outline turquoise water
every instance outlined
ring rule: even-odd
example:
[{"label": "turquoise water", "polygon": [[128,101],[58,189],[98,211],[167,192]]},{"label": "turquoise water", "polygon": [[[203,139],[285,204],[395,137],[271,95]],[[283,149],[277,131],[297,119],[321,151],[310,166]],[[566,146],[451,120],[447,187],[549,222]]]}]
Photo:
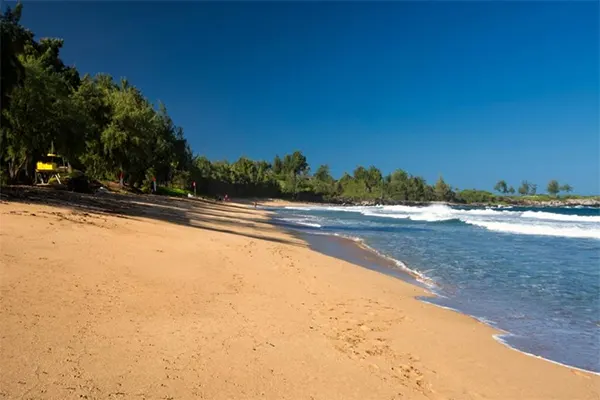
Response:
[{"label": "turquoise water", "polygon": [[511,347],[564,364],[600,373],[600,210],[591,208],[475,208],[435,205],[426,207],[391,206],[369,207],[297,207],[277,208],[275,220],[283,225],[308,233],[337,235],[361,240],[376,251],[397,261],[398,267],[413,271],[438,297],[428,301],[466,313],[506,332],[498,338]]}]

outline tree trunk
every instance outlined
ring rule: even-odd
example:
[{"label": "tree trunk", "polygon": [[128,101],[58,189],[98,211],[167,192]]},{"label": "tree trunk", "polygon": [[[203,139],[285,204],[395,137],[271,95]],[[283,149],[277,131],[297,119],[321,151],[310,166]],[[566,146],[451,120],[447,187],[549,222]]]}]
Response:
[{"label": "tree trunk", "polygon": [[19,173],[20,172],[27,161],[26,157],[22,162],[18,163],[16,163],[13,161],[9,161],[8,165],[9,173],[9,179],[12,184],[18,183]]}]

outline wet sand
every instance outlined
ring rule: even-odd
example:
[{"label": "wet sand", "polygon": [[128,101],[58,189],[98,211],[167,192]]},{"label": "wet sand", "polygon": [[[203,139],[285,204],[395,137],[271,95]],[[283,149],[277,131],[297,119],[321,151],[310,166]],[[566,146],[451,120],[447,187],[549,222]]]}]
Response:
[{"label": "wet sand", "polygon": [[[414,299],[427,293],[423,288],[312,250],[306,242],[271,225],[267,213],[244,205],[158,198],[151,196],[88,196],[72,194],[58,196],[35,192],[6,197],[0,206],[0,317],[2,322],[0,349],[0,398],[67,399],[95,398],[208,399],[592,399],[600,399],[600,377],[514,352],[492,339],[493,329],[468,317]],[[362,253],[348,256],[368,264],[377,261]]]},{"label": "wet sand", "polygon": [[332,257],[381,273],[400,279],[411,284],[426,288],[426,286],[419,282],[416,276],[409,271],[405,270],[398,266],[396,262],[386,257],[380,255],[360,242],[346,237],[306,233],[301,233],[296,235],[308,244],[311,249]]}]

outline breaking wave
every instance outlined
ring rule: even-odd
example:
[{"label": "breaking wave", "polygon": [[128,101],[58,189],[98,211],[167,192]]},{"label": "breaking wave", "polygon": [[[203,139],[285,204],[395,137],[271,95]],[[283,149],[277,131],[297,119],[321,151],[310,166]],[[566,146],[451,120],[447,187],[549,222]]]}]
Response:
[{"label": "breaking wave", "polygon": [[600,228],[585,228],[572,225],[564,226],[554,226],[538,224],[522,224],[503,222],[487,221],[467,220],[466,223],[476,226],[482,227],[492,231],[516,234],[533,235],[555,236],[575,238],[585,238],[600,239]]},{"label": "breaking wave", "polygon": [[574,238],[583,238],[600,239],[600,215],[585,215],[565,214],[542,211],[517,211],[510,209],[489,208],[481,209],[469,209],[453,208],[446,205],[433,205],[421,207],[411,206],[396,205],[392,206],[366,206],[286,207],[292,210],[317,211],[335,211],[359,213],[369,217],[416,221],[433,223],[437,222],[458,221],[492,231],[514,234],[554,236]]},{"label": "breaking wave", "polygon": [[276,218],[276,220],[278,220],[282,222],[294,225],[300,225],[308,227],[316,228],[320,228],[323,226],[315,221],[314,223],[314,219],[308,218]]}]

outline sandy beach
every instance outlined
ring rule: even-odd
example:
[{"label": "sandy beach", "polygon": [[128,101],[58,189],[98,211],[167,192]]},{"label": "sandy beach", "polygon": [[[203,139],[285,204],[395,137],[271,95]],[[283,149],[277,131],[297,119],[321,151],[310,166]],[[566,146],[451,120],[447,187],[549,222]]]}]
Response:
[{"label": "sandy beach", "polygon": [[110,194],[91,196],[68,193],[54,197],[35,192],[26,195],[4,197],[0,209],[0,320],[0,398],[11,399],[376,399],[563,399],[567,400],[600,399],[600,377],[521,354],[493,340],[496,331],[472,318],[416,300],[415,296],[427,295],[423,289],[384,274],[315,252],[305,242],[271,225],[267,213],[251,205]]}]

